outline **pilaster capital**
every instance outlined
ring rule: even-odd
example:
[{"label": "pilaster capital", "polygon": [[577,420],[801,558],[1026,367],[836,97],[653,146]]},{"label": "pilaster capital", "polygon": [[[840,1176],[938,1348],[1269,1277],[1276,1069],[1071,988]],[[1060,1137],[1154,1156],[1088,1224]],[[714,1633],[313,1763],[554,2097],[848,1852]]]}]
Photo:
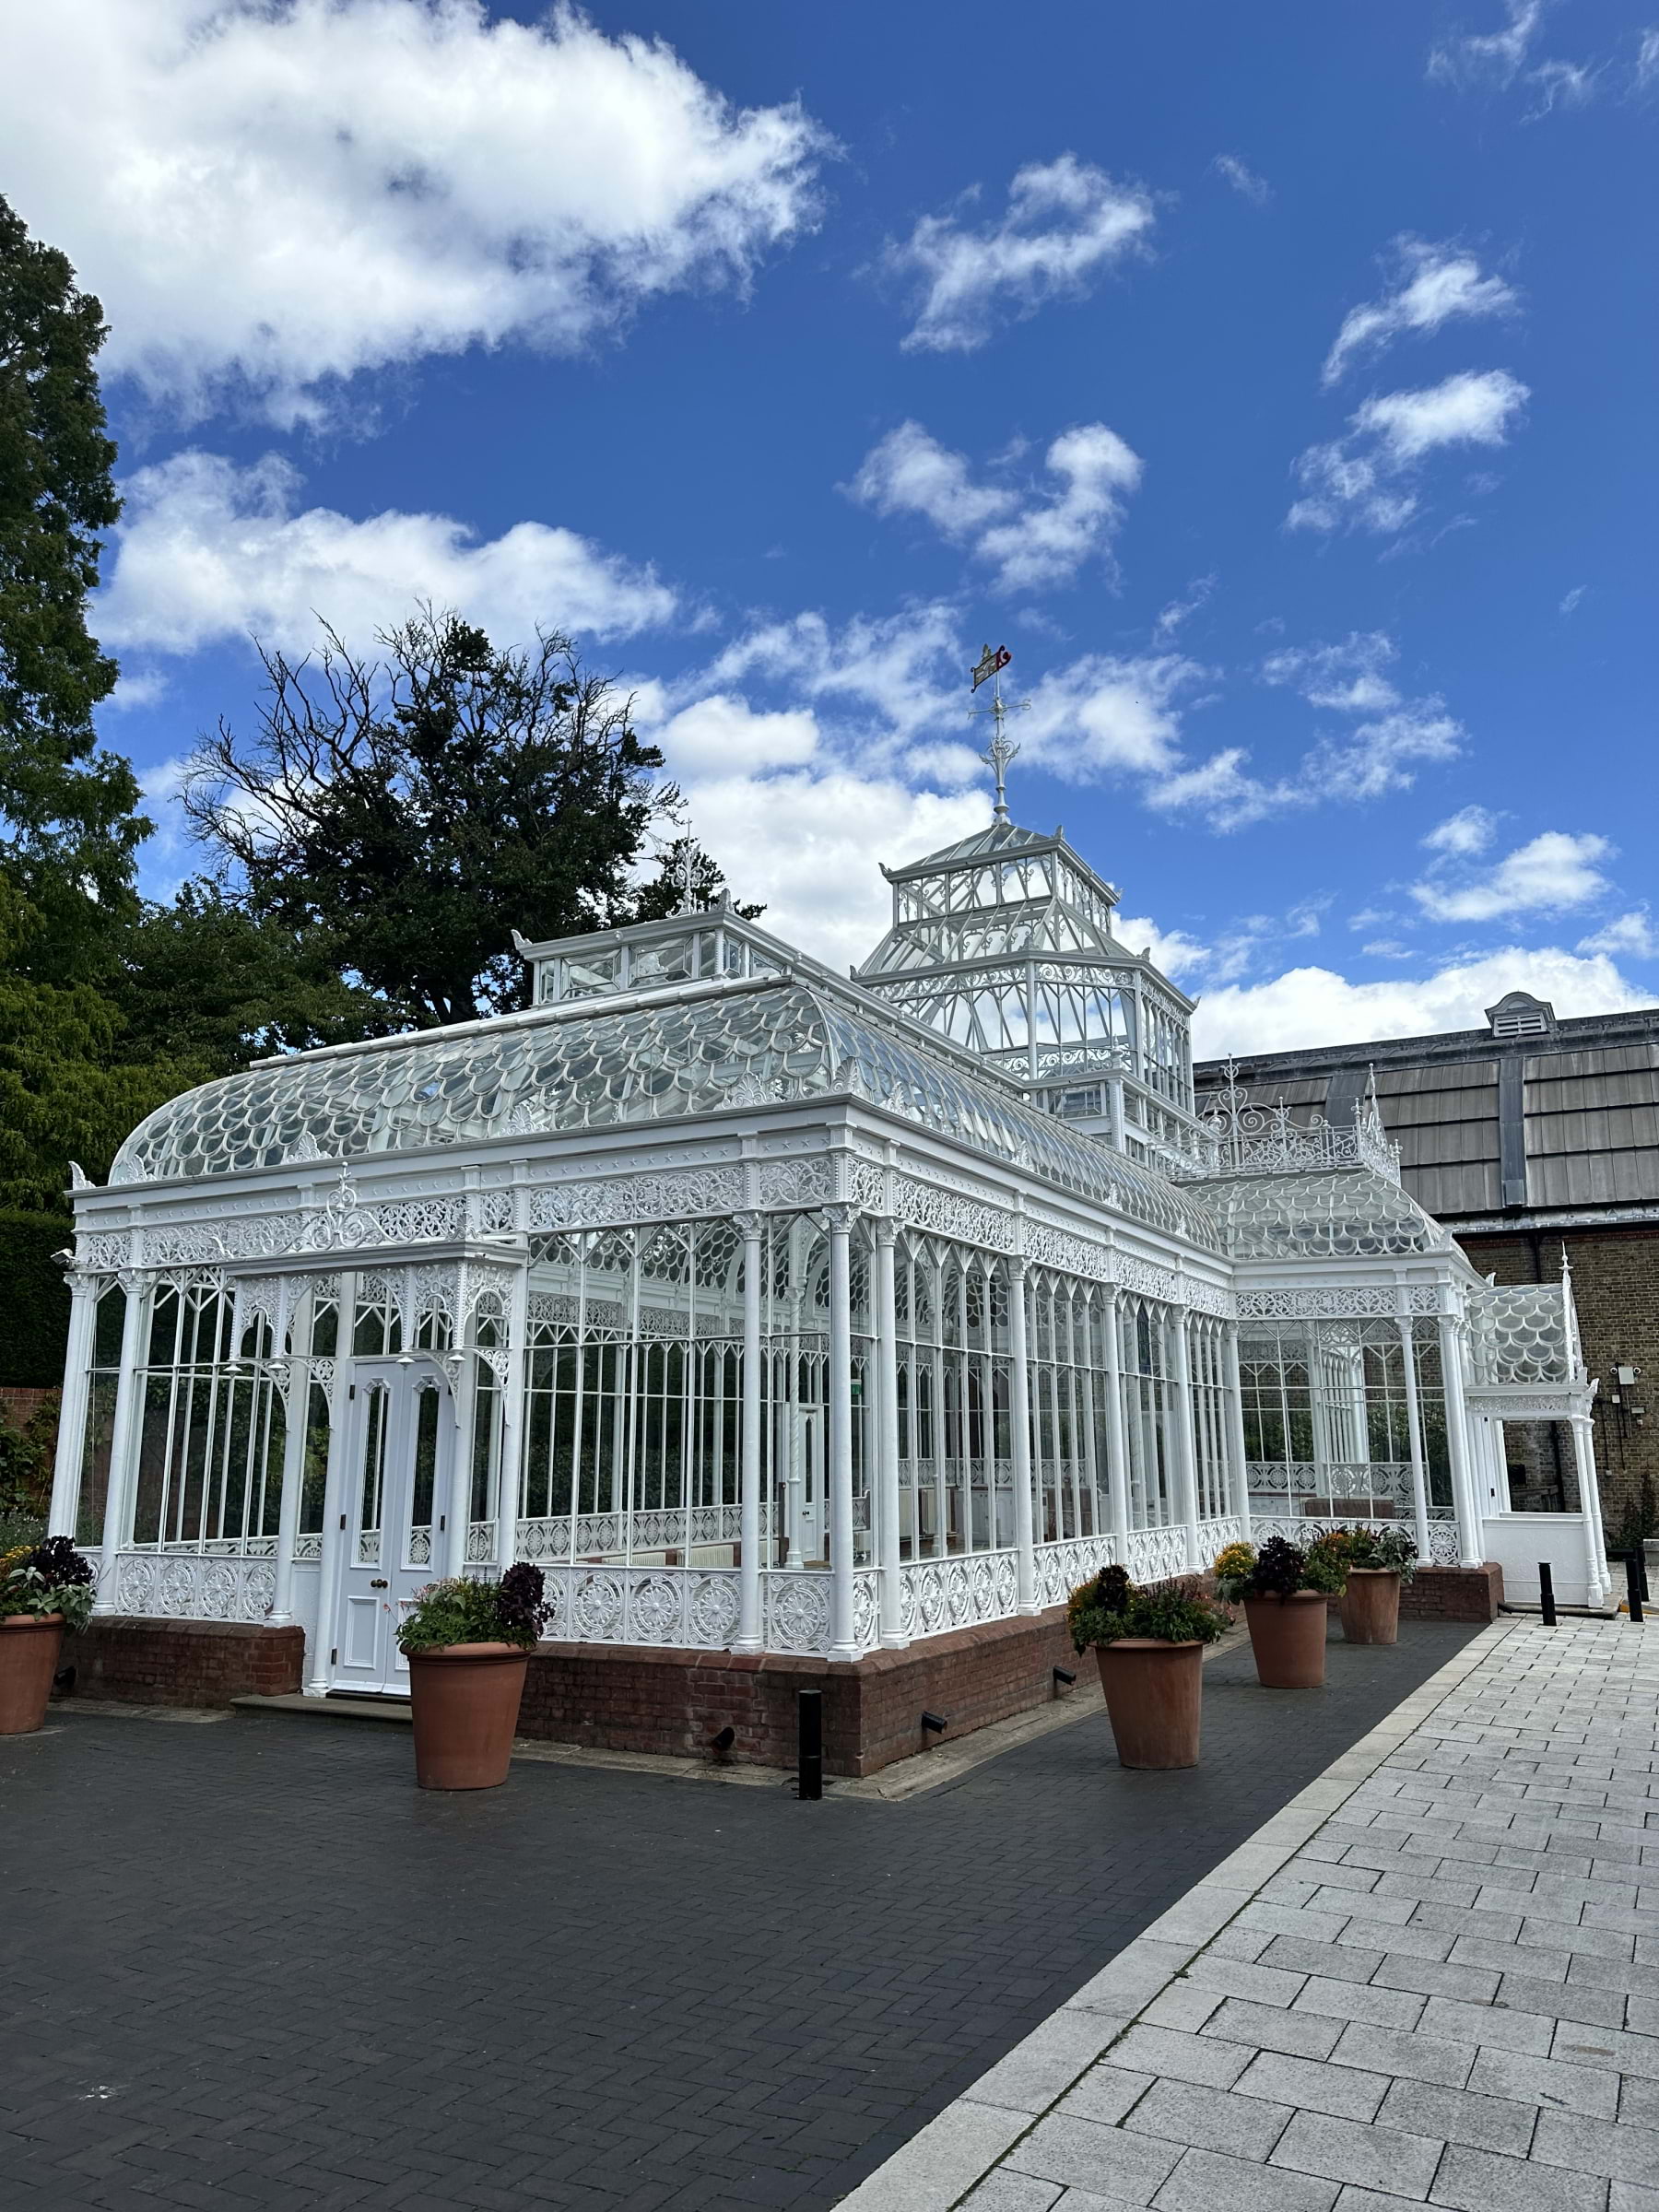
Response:
[{"label": "pilaster capital", "polygon": [[818,1217],[831,1236],[848,1236],[862,1215],[863,1209],[856,1205],[849,1203],[833,1203],[820,1208]]},{"label": "pilaster capital", "polygon": [[890,1249],[896,1244],[899,1231],[899,1223],[890,1216],[875,1216],[870,1218],[878,1248]]},{"label": "pilaster capital", "polygon": [[766,1217],[759,1212],[745,1211],[733,1214],[730,1218],[744,1241],[758,1244],[764,1235]]}]

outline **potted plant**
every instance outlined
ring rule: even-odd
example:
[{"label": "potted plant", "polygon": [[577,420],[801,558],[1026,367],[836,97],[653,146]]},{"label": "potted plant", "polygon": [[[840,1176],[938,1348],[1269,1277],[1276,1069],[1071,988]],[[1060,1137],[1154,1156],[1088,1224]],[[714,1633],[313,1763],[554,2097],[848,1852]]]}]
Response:
[{"label": "potted plant", "polygon": [[418,1785],[423,1788],[454,1790],[499,1787],[507,1778],[528,1659],[547,1616],[542,1571],[527,1563],[510,1567],[497,1582],[460,1577],[429,1584],[418,1593],[397,1634],[409,1663]]},{"label": "potted plant", "polygon": [[1259,1679],[1263,1687],[1292,1688],[1320,1687],[1324,1681],[1327,1595],[1341,1592],[1345,1580],[1342,1562],[1326,1548],[1303,1550],[1277,1535],[1259,1549],[1243,1542],[1227,1547],[1217,1559],[1214,1568],[1218,1594],[1229,1604],[1243,1604]]},{"label": "potted plant", "polygon": [[1194,1767],[1199,1759],[1203,1647],[1225,1632],[1228,1618],[1191,1582],[1136,1587],[1122,1566],[1111,1565],[1070,1594],[1066,1621],[1077,1651],[1094,1648],[1120,1763],[1134,1770],[1167,1770]]},{"label": "potted plant", "polygon": [[1401,1589],[1417,1573],[1418,1551],[1414,1539],[1403,1529],[1395,1527],[1380,1530],[1362,1526],[1336,1533],[1329,1541],[1341,1548],[1347,1577],[1339,1609],[1345,1640],[1354,1643],[1393,1645],[1397,1640]]},{"label": "potted plant", "polygon": [[65,1628],[81,1629],[91,1613],[96,1570],[65,1536],[56,1536],[0,1554],[0,1736],[37,1731],[43,1724]]}]

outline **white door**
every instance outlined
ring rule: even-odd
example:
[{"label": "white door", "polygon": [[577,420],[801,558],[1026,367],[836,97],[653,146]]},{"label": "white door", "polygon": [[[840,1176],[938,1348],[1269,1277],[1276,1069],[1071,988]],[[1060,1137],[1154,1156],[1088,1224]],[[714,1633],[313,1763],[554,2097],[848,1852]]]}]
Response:
[{"label": "white door", "polygon": [[362,1694],[407,1694],[409,1670],[396,1641],[396,1627],[419,1589],[434,1579],[434,1558],[441,1556],[449,1470],[454,1443],[452,1401],[442,1376],[425,1362],[357,1361],[349,1403],[348,1482],[342,1540],[346,1547],[332,1683]]},{"label": "white door", "polygon": [[797,1412],[796,1453],[797,1490],[796,1544],[805,1564],[810,1565],[826,1558],[827,1532],[825,1491],[825,1428],[822,1414],[815,1410]]}]

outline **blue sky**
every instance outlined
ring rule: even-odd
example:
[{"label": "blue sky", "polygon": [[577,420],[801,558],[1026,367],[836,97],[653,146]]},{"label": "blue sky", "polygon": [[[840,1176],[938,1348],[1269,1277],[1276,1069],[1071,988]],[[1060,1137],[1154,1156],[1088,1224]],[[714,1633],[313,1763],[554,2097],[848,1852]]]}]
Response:
[{"label": "blue sky", "polygon": [[60,0],[0,26],[1,191],[101,297],[113,328],[105,377],[128,496],[96,620],[124,667],[104,729],[141,766],[159,822],[146,879],[161,892],[198,864],[177,825],[177,765],[217,717],[250,727],[257,681],[247,633],[302,648],[324,613],[358,642],[429,594],[508,637],[559,624],[626,680],[686,791],[692,827],[781,933],[839,962],[862,958],[884,925],[877,871],[976,827],[989,808],[965,672],[985,640],[1009,645],[1024,751],[1010,775],[1016,818],[1065,830],[1123,893],[1125,932],[1201,999],[1200,1046],[1247,1050],[1465,1025],[1516,984],[1578,1014],[1659,998],[1653,882],[1653,151],[1659,112],[1659,8],[1653,0],[1292,0],[1107,6],[631,5],[568,15],[397,0],[228,6],[203,0]]}]

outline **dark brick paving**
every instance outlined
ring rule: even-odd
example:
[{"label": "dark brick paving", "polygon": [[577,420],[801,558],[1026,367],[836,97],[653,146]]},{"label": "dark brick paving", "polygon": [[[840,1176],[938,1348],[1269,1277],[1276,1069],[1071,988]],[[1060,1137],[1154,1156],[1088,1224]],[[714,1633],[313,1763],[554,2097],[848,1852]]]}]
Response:
[{"label": "dark brick paving", "polygon": [[258,1717],[199,1726],[56,1714],[45,1735],[0,1744],[0,2201],[20,2212],[373,2208],[650,2212],[830,2206],[1476,1632],[1462,1625],[1410,1624],[1394,1651],[1333,1646],[1324,1694],[1261,1692],[1243,1651],[1206,1668],[1206,1763],[1191,1774],[1130,1775],[1115,1766],[1103,1718],[1058,1731],[911,1803],[795,1803],[790,1794],[522,1762],[502,1792],[451,1798],[416,1793],[406,1731]]}]

